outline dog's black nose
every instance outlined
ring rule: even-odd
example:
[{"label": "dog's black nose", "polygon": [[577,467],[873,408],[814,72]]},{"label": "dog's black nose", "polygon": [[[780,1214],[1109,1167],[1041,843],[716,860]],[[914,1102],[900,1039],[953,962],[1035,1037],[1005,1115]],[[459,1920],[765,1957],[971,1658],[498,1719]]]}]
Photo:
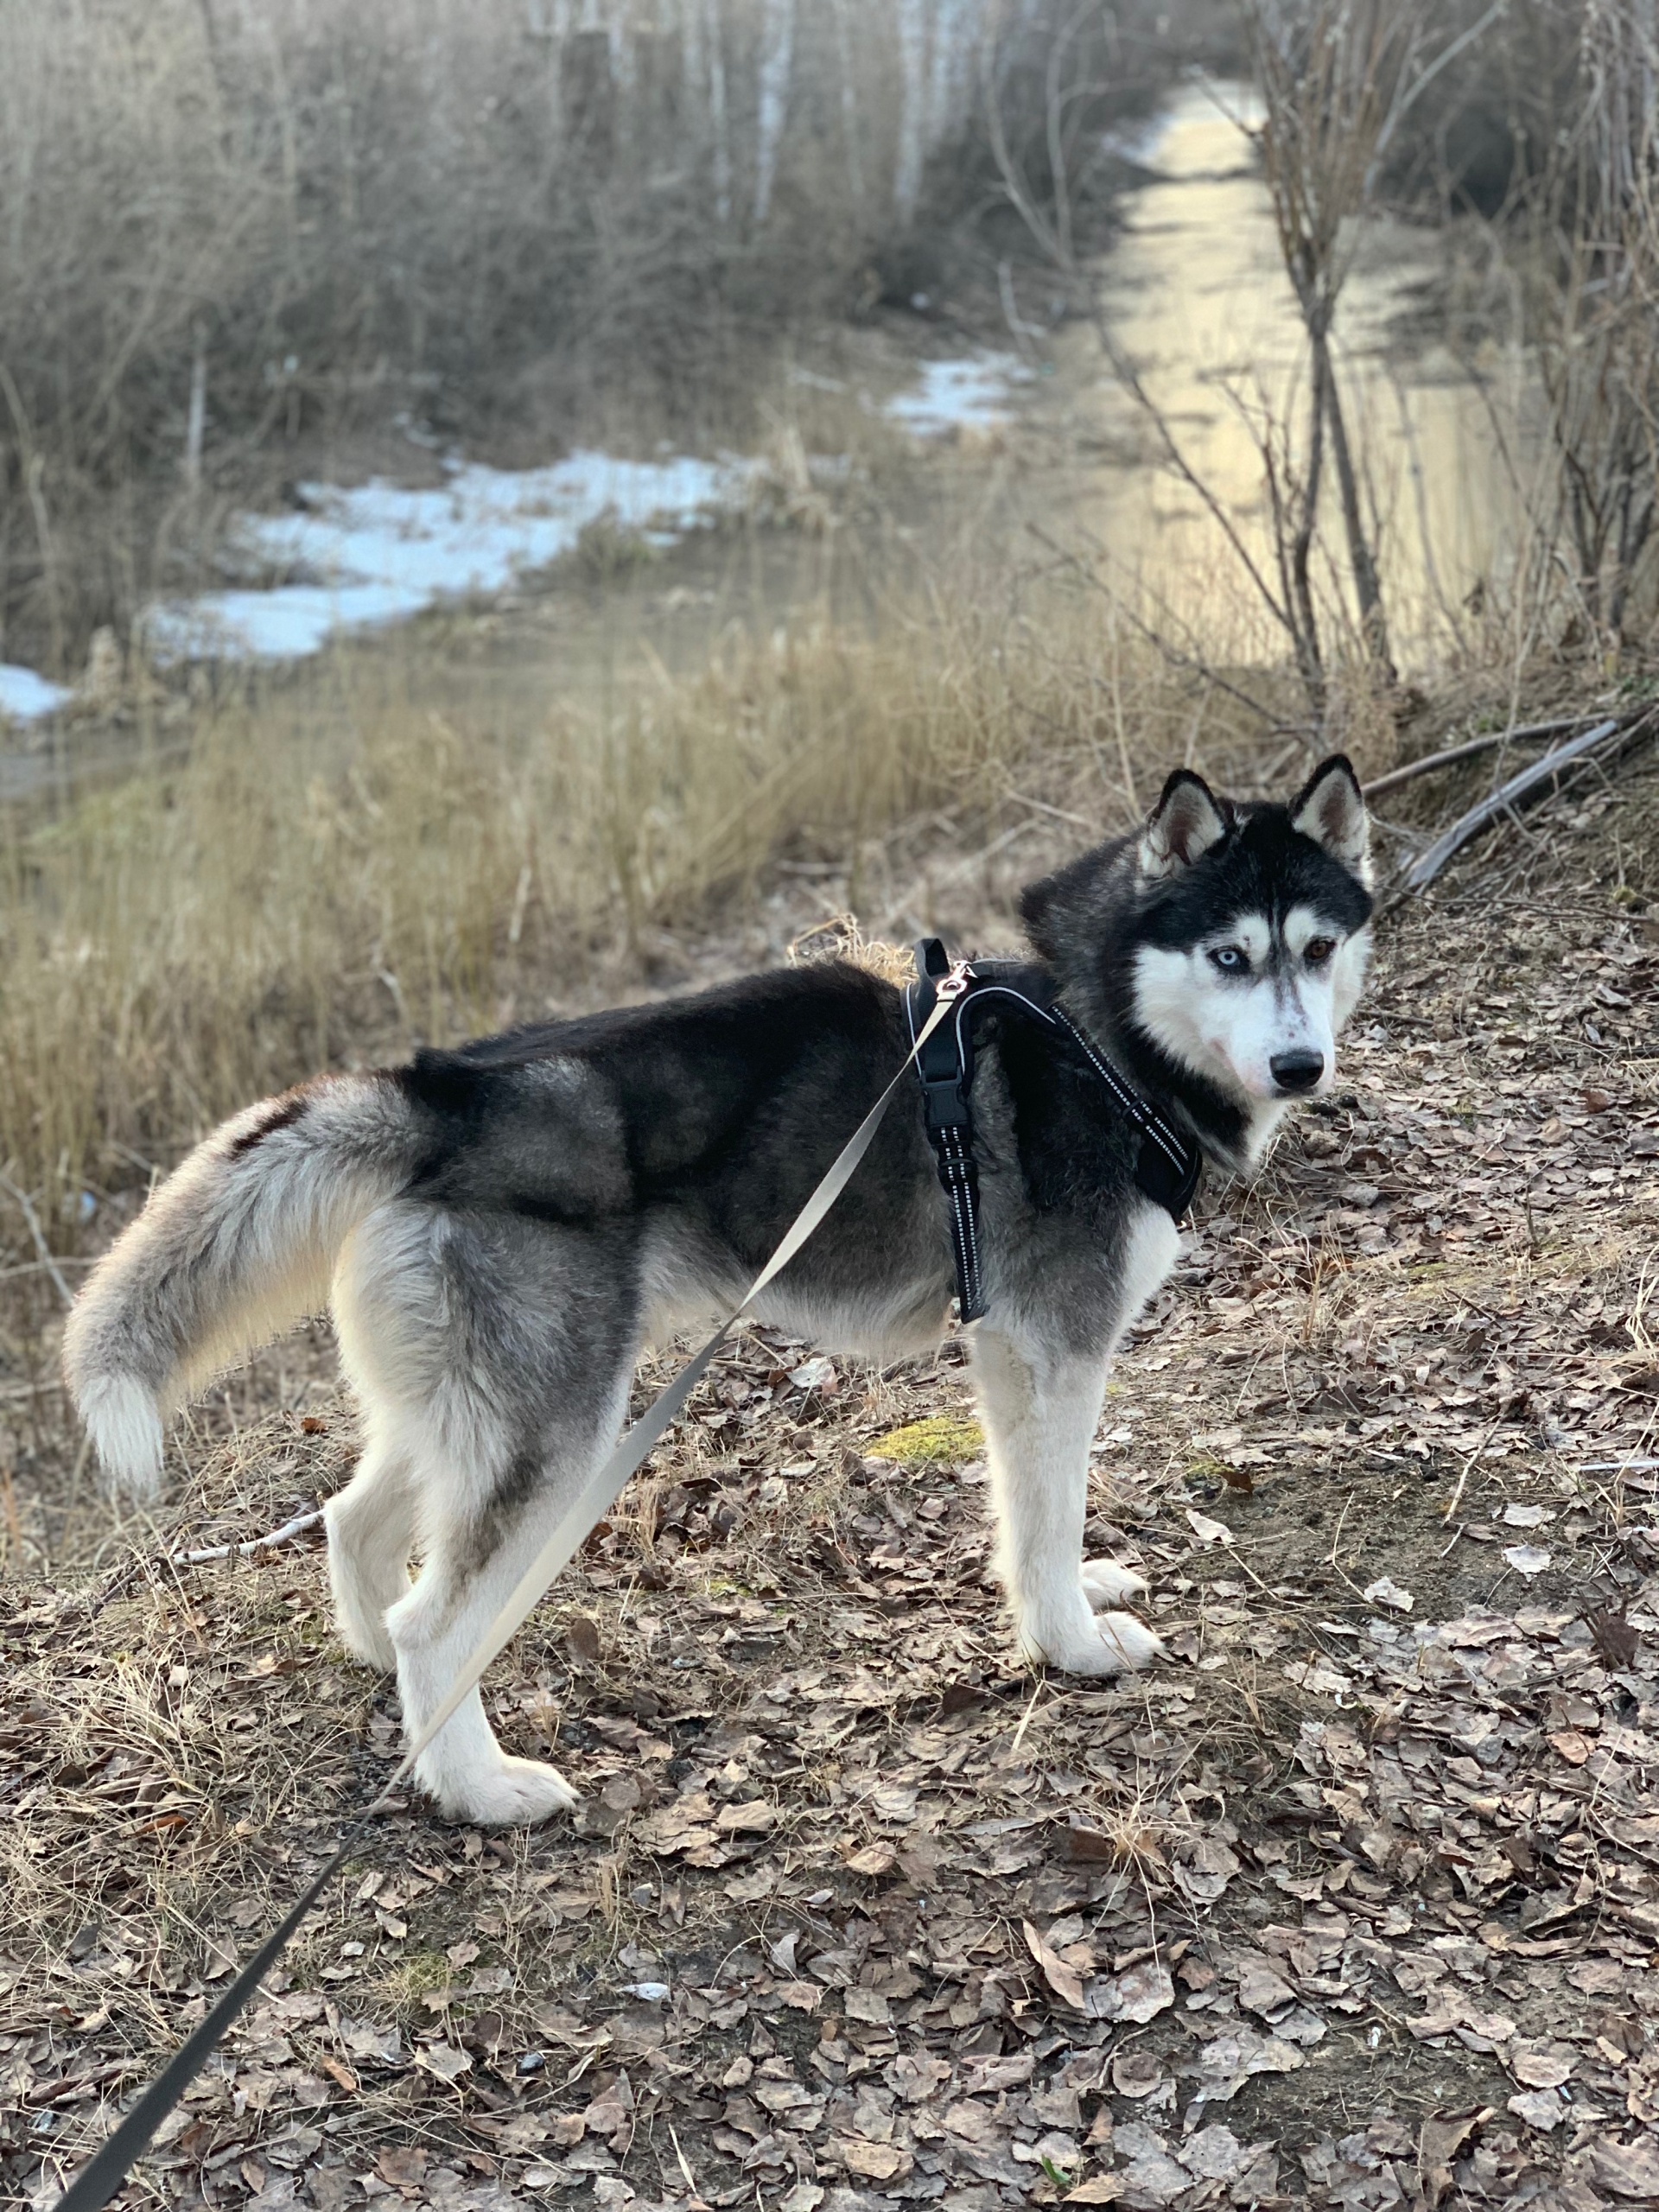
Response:
[{"label": "dog's black nose", "polygon": [[1287,1092],[1303,1092],[1312,1090],[1322,1077],[1325,1065],[1323,1054],[1304,1048],[1273,1056],[1269,1061],[1270,1071],[1275,1083],[1281,1090]]}]

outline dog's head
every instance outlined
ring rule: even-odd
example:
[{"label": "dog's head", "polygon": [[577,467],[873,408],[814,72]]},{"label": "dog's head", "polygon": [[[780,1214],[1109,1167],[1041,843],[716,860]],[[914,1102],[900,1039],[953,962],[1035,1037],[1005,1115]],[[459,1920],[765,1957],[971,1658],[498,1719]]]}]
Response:
[{"label": "dog's head", "polygon": [[1173,772],[1139,836],[1090,855],[1025,893],[1021,907],[1035,945],[1119,1024],[1146,1039],[1174,1066],[1224,1095],[1250,1125],[1269,1125],[1285,1102],[1327,1091],[1335,1081],[1336,1039],[1357,1001],[1369,957],[1371,901],[1368,816],[1356,775],[1344,755],[1325,760],[1289,804],[1227,801],[1190,769]]}]

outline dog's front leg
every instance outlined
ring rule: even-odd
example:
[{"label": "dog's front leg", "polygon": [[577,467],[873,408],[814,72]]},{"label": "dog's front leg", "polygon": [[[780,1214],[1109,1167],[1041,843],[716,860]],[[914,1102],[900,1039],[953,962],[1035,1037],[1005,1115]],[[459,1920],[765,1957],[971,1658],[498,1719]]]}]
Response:
[{"label": "dog's front leg", "polygon": [[[986,1432],[998,1530],[996,1564],[1027,1656],[1068,1672],[1100,1676],[1141,1667],[1163,1649],[1155,1635],[1131,1614],[1093,1610],[1107,1592],[1086,1587],[1081,1558],[1087,1509],[1088,1457],[1103,1395],[1107,1360],[1037,1346],[1030,1337],[982,1324],[974,1335],[973,1365]],[[1124,1576],[1110,1596],[1127,1595],[1135,1579]]]}]

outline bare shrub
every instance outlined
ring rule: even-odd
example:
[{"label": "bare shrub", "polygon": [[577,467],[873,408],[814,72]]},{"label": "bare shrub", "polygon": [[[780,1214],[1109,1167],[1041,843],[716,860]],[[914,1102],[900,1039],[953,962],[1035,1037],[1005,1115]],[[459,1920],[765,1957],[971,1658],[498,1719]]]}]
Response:
[{"label": "bare shrub", "polygon": [[1586,0],[1579,12],[1579,68],[1566,111],[1544,144],[1509,232],[1545,394],[1548,434],[1558,465],[1551,513],[1539,539],[1552,569],[1565,570],[1573,626],[1610,647],[1629,640],[1636,583],[1659,515],[1659,25],[1642,0]]},{"label": "bare shrub", "polygon": [[308,0],[77,0],[63,8],[0,10],[0,653],[72,674],[96,625],[125,626],[143,598],[200,569],[222,503],[264,493],[358,427],[404,418],[439,441],[488,431],[527,443],[582,429],[713,438],[744,429],[756,350],[791,324],[858,297],[879,245],[927,214],[923,187],[976,113],[978,48],[990,0],[896,12],[880,0],[693,0],[652,10],[611,0],[590,31],[555,0],[370,0],[342,9]]}]

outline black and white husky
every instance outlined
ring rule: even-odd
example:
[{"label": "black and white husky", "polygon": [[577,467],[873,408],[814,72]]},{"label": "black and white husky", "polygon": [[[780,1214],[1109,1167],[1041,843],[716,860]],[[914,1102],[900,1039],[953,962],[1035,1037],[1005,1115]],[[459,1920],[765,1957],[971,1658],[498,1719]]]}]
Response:
[{"label": "black and white husky", "polygon": [[[836,961],[761,975],[690,998],[520,1030],[387,1071],[321,1079],[245,1109],[194,1151],[94,1271],[68,1323],[65,1364],[73,1395],[111,1478],[136,1495],[154,1495],[162,1464],[162,1414],[226,1362],[327,1301],[364,1421],[361,1465],[326,1511],[339,1632],[355,1656],[397,1675],[406,1726],[423,1724],[542,1541],[614,1442],[641,1343],[735,1303],[909,1045],[901,991],[865,969]],[[1369,951],[1368,817],[1351,765],[1331,758],[1289,804],[1230,803],[1179,770],[1139,834],[1101,846],[1023,893],[1032,988],[1056,995],[1100,1053],[1227,1170],[1249,1173],[1290,1100],[1330,1088],[1336,1038],[1358,998]],[[998,1517],[998,1569],[1027,1656],[1095,1677],[1142,1665],[1161,1647],[1122,1603],[1146,1585],[1114,1562],[1082,1559],[1089,1452],[1113,1348],[1177,1257],[1177,1227],[1135,1185],[1134,1129],[1064,1038],[1014,1010],[988,1014],[980,1029],[973,1102],[986,1313],[969,1332]],[[938,1342],[952,1296],[952,1248],[917,1087],[900,1094],[841,1202],[761,1302],[760,1318],[831,1345],[887,1359]],[[501,1752],[474,1691],[421,1760],[417,1778],[447,1811],[480,1822],[535,1821],[575,1802],[556,1770]]]}]

